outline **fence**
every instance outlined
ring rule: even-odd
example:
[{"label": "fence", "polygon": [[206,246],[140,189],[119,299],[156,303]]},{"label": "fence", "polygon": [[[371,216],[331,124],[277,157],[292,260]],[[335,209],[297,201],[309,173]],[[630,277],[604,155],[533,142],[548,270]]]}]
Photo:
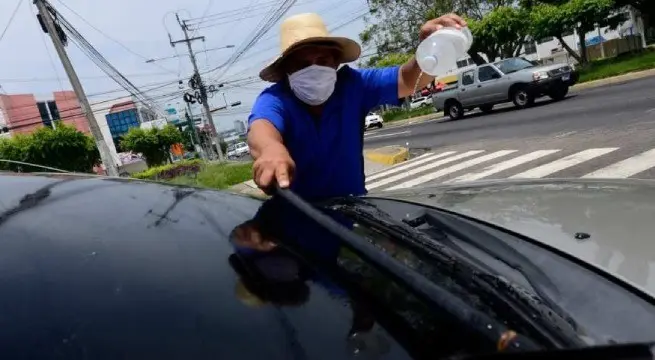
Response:
[{"label": "fence", "polygon": [[[630,35],[622,38],[618,38],[602,42],[605,58],[615,57],[623,53],[639,50],[643,48],[641,38],[639,35]],[[602,58],[601,44],[592,45],[587,47],[587,57],[589,61],[597,60]]]}]

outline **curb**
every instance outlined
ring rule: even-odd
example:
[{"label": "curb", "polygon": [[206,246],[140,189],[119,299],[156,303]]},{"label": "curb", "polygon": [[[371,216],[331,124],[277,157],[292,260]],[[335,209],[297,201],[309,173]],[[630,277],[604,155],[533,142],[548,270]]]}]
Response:
[{"label": "curb", "polygon": [[407,148],[395,146],[388,146],[380,148],[371,150],[365,150],[364,155],[367,160],[378,163],[386,165],[394,165],[407,160],[409,157],[409,149]]},{"label": "curb", "polygon": [[431,114],[405,119],[386,123],[386,128],[391,128],[410,125],[434,120],[438,120],[444,116],[443,112],[436,112]]},{"label": "curb", "polygon": [[634,72],[607,78],[596,80],[591,81],[574,85],[571,89],[574,90],[581,90],[594,88],[636,80],[653,76],[655,76],[655,69],[651,69],[642,71]]}]

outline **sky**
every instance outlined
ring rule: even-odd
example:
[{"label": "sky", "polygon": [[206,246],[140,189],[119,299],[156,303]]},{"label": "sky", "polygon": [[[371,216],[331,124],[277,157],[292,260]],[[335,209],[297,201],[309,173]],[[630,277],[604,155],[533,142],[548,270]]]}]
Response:
[{"label": "sky", "polygon": [[[178,85],[179,80],[187,81],[193,72],[185,44],[170,47],[168,33],[175,41],[184,37],[175,17],[176,11],[182,20],[196,18],[202,28],[192,33],[196,36],[205,36],[205,40],[193,43],[201,73],[221,64],[231,56],[233,51],[246,41],[260,22],[282,0],[247,0],[242,2],[215,0],[49,0],[54,7],[116,68],[141,90],[150,90],[146,93],[166,105],[178,103],[183,104]],[[43,94],[72,89],[49,37],[43,33],[36,19],[37,10],[32,0],[0,0],[0,34],[5,29],[16,6],[20,4],[14,18],[0,42],[0,93],[12,94],[25,93]],[[242,105],[223,111],[224,115],[215,116],[215,124],[219,130],[232,129],[234,120],[246,120],[251,106],[259,92],[270,84],[257,80],[259,71],[278,54],[279,21],[261,40],[224,73],[219,70],[205,75],[207,84],[254,78],[245,85],[232,86],[223,93],[218,93],[209,101],[212,108],[239,101]],[[359,40],[358,35],[366,26],[362,17],[368,10],[366,0],[298,0],[285,16],[307,12],[315,12],[322,16],[329,28],[336,28],[333,34]],[[120,86],[107,76],[73,44],[69,43],[67,51],[91,103],[120,97],[128,94],[119,90]],[[177,55],[181,57],[146,63],[147,59],[158,59]],[[207,49],[218,48],[233,44],[235,48],[201,52]]]}]

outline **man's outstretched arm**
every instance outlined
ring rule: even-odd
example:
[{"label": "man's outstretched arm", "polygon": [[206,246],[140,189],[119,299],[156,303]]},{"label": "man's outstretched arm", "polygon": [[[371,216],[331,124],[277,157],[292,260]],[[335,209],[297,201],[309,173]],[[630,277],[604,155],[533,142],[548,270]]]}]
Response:
[{"label": "man's outstretched arm", "polygon": [[296,166],[283,142],[282,136],[275,126],[270,121],[263,119],[258,119],[251,122],[248,134],[248,142],[252,155],[255,160],[253,167],[253,178],[255,182],[261,189],[270,194],[273,188],[276,184],[283,188],[289,187]]},{"label": "man's outstretched arm", "polygon": [[[401,66],[398,78],[398,98],[404,98],[413,95],[414,89],[421,89],[429,84],[435,78],[427,74],[421,75],[422,72],[414,56],[409,61]],[[422,41],[436,31],[444,27],[451,27],[460,28],[466,26],[466,22],[460,17],[454,14],[448,14],[427,22],[420,28],[420,40]],[[421,78],[417,87],[416,82],[420,75]]]}]

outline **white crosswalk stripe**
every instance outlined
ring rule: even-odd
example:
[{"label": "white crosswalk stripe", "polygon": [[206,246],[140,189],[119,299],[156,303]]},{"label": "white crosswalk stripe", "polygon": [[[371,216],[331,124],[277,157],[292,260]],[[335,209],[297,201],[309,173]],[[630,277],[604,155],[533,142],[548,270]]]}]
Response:
[{"label": "white crosswalk stripe", "polygon": [[373,174],[365,179],[369,182],[380,178],[388,176],[413,167],[441,158],[451,155],[455,153],[454,151],[449,151],[436,155],[433,153],[427,153],[420,156],[405,163],[403,163],[399,166],[395,166],[383,171]]},{"label": "white crosswalk stripe", "polygon": [[[579,178],[582,170],[589,168],[588,173],[580,178],[624,178],[635,177],[650,169],[655,169],[655,148],[636,154],[624,154],[615,147],[587,149],[573,153],[562,149],[549,149],[532,151],[522,154],[517,150],[497,150],[490,152],[484,150],[450,151],[439,153],[427,153],[407,162],[371,175],[366,180],[368,190],[386,191],[410,188],[428,183],[459,183],[492,178],[499,175],[503,178],[516,179],[523,179],[553,177],[571,177],[566,174],[575,173]],[[613,157],[603,156],[617,151]]]},{"label": "white crosswalk stripe", "polygon": [[492,165],[478,172],[472,172],[446,182],[447,183],[479,180],[512,168],[546,156],[557,152],[560,150],[539,150],[496,164]]},{"label": "white crosswalk stripe", "polygon": [[583,176],[583,178],[627,178],[647,170],[655,166],[655,149],[653,149],[627,159],[616,163]]},{"label": "white crosswalk stripe", "polygon": [[517,151],[518,150],[502,150],[493,153],[478,157],[444,169],[418,177],[414,179],[389,188],[388,190],[394,190],[408,188],[427,182],[470,167],[504,156]]},{"label": "white crosswalk stripe", "polygon": [[386,185],[413,175],[421,173],[435,168],[461,159],[479,154],[485,151],[483,150],[473,150],[457,155],[451,156],[417,168],[415,168],[404,173],[389,177],[379,181],[367,185],[367,189],[370,190]]},{"label": "white crosswalk stripe", "polygon": [[609,153],[618,149],[619,148],[597,148],[593,149],[588,149],[566,157],[554,161],[510,177],[511,179],[530,178],[542,178],[557,172],[582,163],[592,159]]}]

